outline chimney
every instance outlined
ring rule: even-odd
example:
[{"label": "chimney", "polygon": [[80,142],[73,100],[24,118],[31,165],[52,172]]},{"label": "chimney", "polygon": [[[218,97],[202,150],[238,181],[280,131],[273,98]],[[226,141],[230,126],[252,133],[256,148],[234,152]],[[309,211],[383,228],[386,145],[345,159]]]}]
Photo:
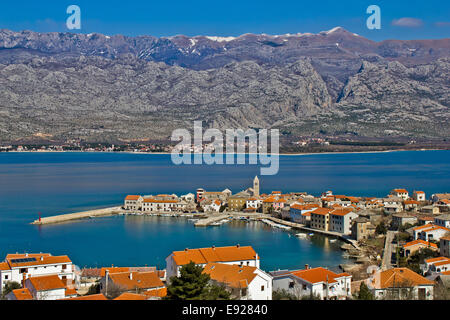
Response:
[{"label": "chimney", "polygon": [[305,264],[305,270],[308,270],[309,269],[309,265],[307,264]]},{"label": "chimney", "polygon": [[25,288],[26,277],[26,273],[21,274],[23,275],[22,283],[22,287]]},{"label": "chimney", "polygon": [[215,249],[215,246],[213,244],[212,249]]},{"label": "chimney", "polygon": [[133,279],[132,272],[130,272],[129,277],[130,281],[131,280]]},{"label": "chimney", "polygon": [[40,256],[40,261],[43,261],[44,260],[43,256]]},{"label": "chimney", "polygon": [[236,247],[239,248],[240,246],[240,244],[237,244]]},{"label": "chimney", "polygon": [[25,257],[28,257],[28,253],[25,253]]},{"label": "chimney", "polygon": [[188,248],[185,248],[184,251],[188,251]]}]

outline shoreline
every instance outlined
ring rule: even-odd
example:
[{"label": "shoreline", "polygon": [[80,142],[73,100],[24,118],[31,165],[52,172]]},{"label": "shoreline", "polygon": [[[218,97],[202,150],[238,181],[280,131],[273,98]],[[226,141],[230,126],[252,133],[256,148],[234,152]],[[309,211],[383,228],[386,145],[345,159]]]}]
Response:
[{"label": "shoreline", "polygon": [[[419,149],[392,149],[388,150],[358,151],[347,151],[329,152],[331,151],[323,152],[294,153],[273,153],[275,154],[267,153],[263,154],[255,153],[244,153],[244,155],[257,155],[280,156],[298,156],[319,155],[342,154],[370,154],[383,153],[400,152],[441,151],[450,151],[449,149],[426,149],[423,148]],[[65,151],[54,150],[36,151],[27,150],[23,151],[8,151],[0,152],[0,154],[17,153],[94,153],[117,154],[128,154],[157,155],[170,155],[173,153],[165,152],[144,152],[122,151],[94,151],[72,150],[63,150]],[[219,153],[218,156],[222,155],[233,154],[237,155],[243,153]],[[197,154],[192,152],[191,155]]]}]

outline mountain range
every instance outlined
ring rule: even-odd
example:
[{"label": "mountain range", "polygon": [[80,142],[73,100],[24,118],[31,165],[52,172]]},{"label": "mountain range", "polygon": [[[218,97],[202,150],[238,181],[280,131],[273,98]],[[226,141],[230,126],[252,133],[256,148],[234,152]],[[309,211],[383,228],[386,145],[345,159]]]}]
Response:
[{"label": "mountain range", "polygon": [[0,29],[0,142],[11,142],[27,139],[62,141],[69,139],[103,142],[168,139],[175,128],[192,128],[194,120],[204,120],[204,127],[229,128],[278,128],[286,134],[295,136],[316,135],[373,137],[444,138],[449,137],[450,73],[450,39],[424,40],[390,40],[375,42],[338,27],[316,34],[287,34],[283,35],[247,34],[237,37],[189,36],[157,37],[147,36],[129,37],[120,35],[108,36],[97,34],[17,32]]}]

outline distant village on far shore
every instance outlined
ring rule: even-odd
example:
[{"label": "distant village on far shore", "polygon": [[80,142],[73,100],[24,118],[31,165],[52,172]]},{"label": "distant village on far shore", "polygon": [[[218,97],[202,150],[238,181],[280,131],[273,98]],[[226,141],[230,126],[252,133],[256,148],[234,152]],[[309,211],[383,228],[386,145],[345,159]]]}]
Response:
[{"label": "distant village on far shore", "polygon": [[421,300],[450,299],[450,257],[449,253],[450,235],[450,193],[433,194],[427,199],[423,191],[414,190],[411,195],[407,189],[398,188],[391,190],[386,197],[359,197],[348,195],[336,195],[330,190],[318,197],[302,192],[291,192],[273,191],[269,194],[260,194],[260,180],[255,176],[252,187],[234,194],[228,189],[221,191],[208,191],[200,187],[194,192],[179,196],[174,194],[142,195],[126,195],[120,215],[177,216],[191,217],[197,227],[219,226],[236,219],[246,222],[260,221],[272,227],[295,233],[300,241],[316,234],[343,241],[342,249],[347,257],[353,259],[353,264],[340,265],[342,272],[334,272],[324,266],[311,266],[308,262],[294,270],[261,270],[260,257],[250,243],[243,246],[236,244],[225,247],[191,248],[173,248],[166,258],[166,268],[162,270],[152,267],[105,266],[100,268],[77,268],[68,256],[53,256],[48,253],[10,253],[0,265],[0,286],[3,298],[13,300],[58,300],[62,299],[79,300],[149,300],[173,298],[172,282],[183,275],[181,270],[192,264],[201,268],[201,272],[208,275],[209,282],[223,287],[232,299],[249,300],[304,299],[340,300],[353,299]]}]

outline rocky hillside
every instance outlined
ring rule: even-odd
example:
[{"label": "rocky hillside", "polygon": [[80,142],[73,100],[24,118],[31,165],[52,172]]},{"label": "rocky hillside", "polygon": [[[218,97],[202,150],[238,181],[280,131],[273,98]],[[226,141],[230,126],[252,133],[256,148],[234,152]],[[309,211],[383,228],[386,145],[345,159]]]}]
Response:
[{"label": "rocky hillside", "polygon": [[183,127],[191,128],[193,120],[203,120],[206,126],[222,128],[279,128],[294,135],[314,135],[318,133],[333,135],[349,133],[362,136],[449,137],[450,39],[435,40],[374,42],[339,28],[317,34],[303,34],[274,36],[249,34],[234,38],[177,36],[171,38],[108,36],[94,34],[14,32],[0,29],[0,142],[39,136],[54,140],[77,138],[103,142],[121,140],[168,138],[173,129]]}]

